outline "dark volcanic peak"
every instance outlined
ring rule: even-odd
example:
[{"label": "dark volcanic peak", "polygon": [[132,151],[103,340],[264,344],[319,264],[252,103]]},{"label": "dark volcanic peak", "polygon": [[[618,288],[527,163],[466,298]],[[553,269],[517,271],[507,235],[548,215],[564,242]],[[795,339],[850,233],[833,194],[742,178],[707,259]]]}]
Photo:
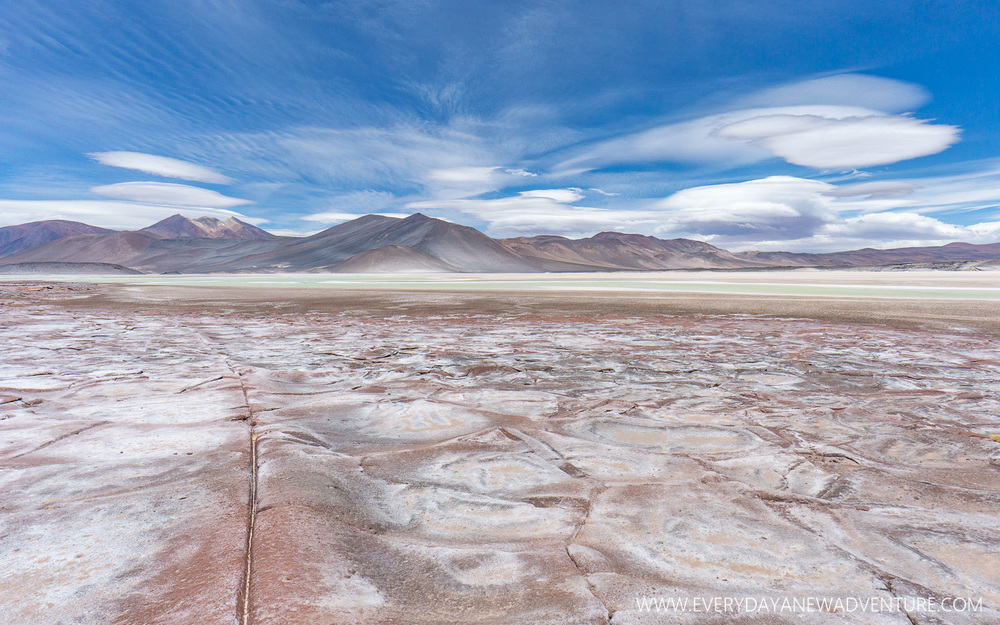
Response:
[{"label": "dark volcanic peak", "polygon": [[28,249],[62,238],[76,235],[89,234],[101,234],[114,232],[111,230],[93,226],[83,223],[64,220],[45,220],[0,228],[0,257],[9,256]]},{"label": "dark volcanic peak", "polygon": [[218,238],[241,239],[266,239],[275,236],[266,231],[232,217],[225,220],[205,216],[192,219],[179,214],[175,214],[151,226],[142,229],[143,231],[156,233],[168,238]]}]

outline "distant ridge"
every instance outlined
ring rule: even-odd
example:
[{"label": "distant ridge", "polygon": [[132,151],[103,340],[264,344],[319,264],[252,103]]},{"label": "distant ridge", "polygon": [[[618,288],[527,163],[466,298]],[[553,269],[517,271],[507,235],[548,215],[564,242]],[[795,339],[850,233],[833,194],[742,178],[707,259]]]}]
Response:
[{"label": "distant ridge", "polygon": [[83,234],[100,234],[113,232],[112,230],[88,225],[84,223],[62,220],[46,220],[5,227],[0,227],[0,257],[9,256],[60,238]]},{"label": "distant ridge", "polygon": [[53,262],[64,263],[98,263],[122,265],[135,268],[133,264],[134,259],[152,242],[162,238],[160,235],[148,232],[131,232],[109,231],[101,234],[82,234],[60,238],[2,259],[4,264]]},{"label": "distant ridge", "polygon": [[252,225],[231,217],[223,221],[212,217],[200,217],[192,219],[179,214],[175,214],[151,226],[142,229],[142,231],[150,232],[161,235],[167,238],[221,238],[244,239],[263,239],[275,237],[271,233]]},{"label": "distant ridge", "polygon": [[70,272],[79,263],[104,264],[153,273],[270,272],[312,271],[366,273],[463,272],[491,273],[793,268],[804,267],[901,267],[950,268],[967,270],[990,269],[1000,257],[1000,243],[981,245],[965,243],[883,250],[865,249],[822,254],[753,251],[733,253],[705,242],[688,239],[661,239],[647,235],[605,232],[581,240],[551,235],[496,240],[473,228],[416,213],[404,218],[366,215],[307,237],[279,237],[234,218],[223,220],[210,217],[188,218],[177,214],[141,230],[129,232],[113,231],[80,223],[55,220],[0,228],[0,265],[60,263]]},{"label": "distant ridge", "polygon": [[943,246],[899,248],[882,250],[870,248],[841,252],[813,254],[807,253],[749,251],[737,253],[740,258],[759,261],[772,265],[795,266],[857,266],[965,261],[1000,259],[1000,243],[978,245],[960,242],[955,242]]},{"label": "distant ridge", "polygon": [[104,263],[72,263],[50,262],[33,263],[0,264],[0,274],[49,275],[77,275],[81,274],[92,275],[142,275],[140,271],[119,265]]},{"label": "distant ridge", "polygon": [[704,242],[681,238],[666,240],[644,235],[613,232],[603,232],[589,238],[575,240],[553,235],[507,239],[501,240],[507,247],[528,258],[577,264],[584,267],[607,270],[652,270],[677,269],[734,268],[767,266],[763,262],[743,258]]}]

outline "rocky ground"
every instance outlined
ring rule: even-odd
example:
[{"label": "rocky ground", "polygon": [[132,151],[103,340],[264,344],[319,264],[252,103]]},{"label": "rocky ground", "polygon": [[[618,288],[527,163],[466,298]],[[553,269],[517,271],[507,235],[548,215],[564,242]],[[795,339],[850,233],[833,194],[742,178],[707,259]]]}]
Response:
[{"label": "rocky ground", "polygon": [[[382,295],[380,308],[357,300],[327,306],[278,301],[259,294],[258,306],[221,299],[197,306],[172,305],[154,292],[91,286],[20,284],[0,288],[0,607],[0,623],[356,624],[373,623],[979,623],[1000,621],[1000,338],[993,332],[715,312],[707,314],[661,306],[617,306],[614,299],[599,311],[559,310],[552,302],[508,312]],[[729,598],[782,600],[807,597],[903,599],[899,608],[881,611],[745,612],[641,609],[641,600]],[[982,601],[980,611],[944,612],[921,608],[955,597]]]}]

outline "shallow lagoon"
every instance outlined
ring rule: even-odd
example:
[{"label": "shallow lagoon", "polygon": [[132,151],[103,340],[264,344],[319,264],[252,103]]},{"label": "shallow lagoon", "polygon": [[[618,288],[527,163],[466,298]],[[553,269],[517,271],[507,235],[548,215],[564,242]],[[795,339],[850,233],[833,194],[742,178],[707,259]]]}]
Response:
[{"label": "shallow lagoon", "polygon": [[939,271],[885,272],[794,270],[758,272],[701,271],[618,273],[542,274],[421,274],[391,275],[310,273],[104,276],[94,275],[48,275],[2,276],[1,281],[48,281],[127,284],[131,285],[329,288],[392,290],[412,290],[583,291],[692,292],[787,296],[944,299],[1000,299],[1000,272],[943,272]]}]

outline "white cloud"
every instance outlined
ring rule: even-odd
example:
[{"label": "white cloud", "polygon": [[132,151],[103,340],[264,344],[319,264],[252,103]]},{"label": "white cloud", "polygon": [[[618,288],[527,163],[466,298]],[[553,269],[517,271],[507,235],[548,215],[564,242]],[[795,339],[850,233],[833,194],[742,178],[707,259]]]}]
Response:
[{"label": "white cloud", "polygon": [[944,223],[936,219],[922,215],[905,212],[887,212],[868,214],[846,219],[842,222],[828,224],[819,230],[819,234],[841,239],[858,239],[884,241],[903,239],[920,240],[957,240],[972,233],[966,228]]},{"label": "white cloud", "polygon": [[558,203],[567,204],[583,199],[584,195],[582,194],[581,189],[575,188],[567,188],[563,189],[553,189],[522,191],[519,195],[523,198],[541,198],[550,199]]},{"label": "white cloud", "polygon": [[517,176],[533,178],[538,177],[538,174],[523,169],[517,168],[509,168],[504,170],[505,173]]},{"label": "white cloud", "polygon": [[308,237],[323,231],[321,230],[313,229],[307,230],[276,228],[268,228],[267,231],[276,236],[291,237]]},{"label": "white cloud", "polygon": [[177,213],[193,218],[207,216],[223,219],[235,217],[242,221],[256,225],[269,222],[267,219],[249,217],[234,211],[214,208],[189,208],[122,201],[103,200],[52,201],[12,200],[0,200],[0,225],[11,225],[34,221],[53,219],[60,219],[83,222],[91,225],[115,229],[140,229]]},{"label": "white cloud", "polygon": [[425,190],[434,197],[445,199],[466,198],[501,189],[510,186],[523,184],[526,178],[536,178],[538,175],[522,169],[507,169],[497,166],[463,166],[428,170],[426,175]]},{"label": "white cloud", "polygon": [[841,74],[799,81],[764,90],[737,101],[741,108],[755,108],[810,105],[831,105],[860,107],[890,113],[901,113],[915,110],[930,100],[930,93],[920,85],[876,76],[860,74]]},{"label": "white cloud", "polygon": [[825,192],[825,194],[834,197],[858,197],[869,199],[889,198],[909,195],[921,187],[916,184],[895,180],[876,181],[843,185],[838,186]]},{"label": "white cloud", "polygon": [[765,239],[790,240],[809,236],[827,224],[838,222],[840,210],[855,210],[893,207],[892,200],[866,200],[861,203],[827,195],[837,187],[824,182],[783,176],[745,182],[688,188],[640,208],[627,210],[584,207],[573,205],[584,197],[580,189],[573,188],[524,191],[515,196],[496,199],[468,199],[408,203],[407,208],[419,210],[454,210],[486,221],[490,224],[488,233],[498,236],[514,236],[547,233],[586,237],[602,230],[617,230],[668,236],[688,236],[730,242]]},{"label": "white cloud", "polygon": [[673,162],[701,165],[708,164],[731,167],[757,162],[770,157],[766,150],[745,144],[740,144],[712,135],[713,131],[727,121],[737,121],[735,116],[714,116],[694,120],[666,125],[597,143],[578,150],[576,154],[556,165],[553,172],[558,176],[570,176],[612,165],[626,163]]},{"label": "white cloud", "polygon": [[794,164],[823,169],[853,169],[888,164],[938,153],[948,148],[959,140],[960,130],[955,126],[936,124],[906,116],[890,116],[878,114],[841,118],[810,114],[770,114],[757,116],[718,128],[714,134],[719,137],[741,140],[762,148]]},{"label": "white cloud", "polygon": [[499,189],[504,186],[504,179],[508,179],[512,176],[506,173],[498,166],[461,166],[457,167],[439,168],[427,170],[423,186],[430,195],[441,198],[460,198],[478,195]]},{"label": "white cloud", "polygon": [[495,173],[500,167],[456,167],[444,169],[432,169],[428,171],[427,176],[430,180],[441,182],[466,183],[492,183]]},{"label": "white cloud", "polygon": [[[1000,222],[986,222],[968,226],[954,225],[917,213],[929,197],[938,202],[963,201],[972,195],[981,199],[988,196],[987,187],[1000,202],[1000,185],[989,186],[1000,173],[999,169],[994,177],[983,175],[913,181],[890,180],[841,185],[790,176],[776,176],[736,183],[692,187],[645,205],[624,210],[576,206],[584,194],[577,188],[531,190],[507,198],[412,202],[406,208],[433,211],[458,211],[489,223],[488,233],[495,236],[516,236],[546,233],[588,237],[602,230],[615,230],[667,237],[681,236],[702,239],[730,249],[777,249],[805,251],[829,251],[865,247],[944,244],[951,241],[994,242],[1000,237]],[[958,180],[970,179],[983,188],[974,192],[961,188]]]},{"label": "white cloud", "polygon": [[90,158],[104,165],[140,171],[151,174],[166,177],[215,184],[232,184],[234,180],[213,169],[193,163],[172,158],[136,152],[120,151],[89,153]]},{"label": "white cloud", "polygon": [[811,79],[764,90],[730,102],[729,110],[661,125],[580,148],[555,166],[554,174],[569,176],[617,164],[671,162],[725,169],[751,164],[777,156],[796,164],[823,169],[852,169],[892,163],[940,152],[959,141],[959,128],[918,119],[902,113],[915,110],[929,100],[929,93],[918,85],[869,75],[845,74]]},{"label": "white cloud", "polygon": [[575,156],[556,166],[556,175],[569,175],[621,163],[673,162],[727,168],[750,164],[779,156],[795,164],[821,168],[851,169],[901,161],[940,152],[958,141],[959,129],[951,125],[935,124],[907,116],[889,115],[866,108],[829,105],[804,105],[734,111],[658,127],[586,147]]},{"label": "white cloud", "polygon": [[230,208],[254,203],[249,200],[226,196],[214,191],[182,184],[151,182],[129,182],[93,187],[89,190],[93,193],[110,198],[144,203],[185,207],[214,208]]},{"label": "white cloud", "polygon": [[[992,243],[1000,239],[1000,222],[986,222],[965,226],[952,224],[917,213],[931,197],[942,211],[948,202],[961,202],[969,197],[969,191],[956,189],[951,179],[922,179],[919,183],[890,180],[838,186],[818,181],[782,176],[739,183],[698,187],[683,190],[657,203],[655,207],[664,212],[664,220],[675,232],[693,234],[729,249],[751,249],[805,251],[831,251],[868,247],[882,248],[915,245],[939,245],[954,241]],[[992,187],[992,197],[1000,200],[1000,188]],[[975,196],[981,198],[987,195],[984,189]],[[939,185],[950,191],[943,193]]]},{"label": "white cloud", "polygon": [[996,243],[1000,238],[1000,222],[987,222],[965,226],[949,224],[919,214],[904,212],[880,213],[851,218],[821,227],[812,236],[789,240],[762,240],[727,246],[733,250],[753,249],[767,251],[831,252],[865,248],[887,249],[909,247],[937,246],[959,241],[977,244]]},{"label": "white cloud", "polygon": [[976,240],[986,243],[1000,242],[1000,221],[978,223],[966,227],[973,234]]},{"label": "white cloud", "polygon": [[812,232],[819,226],[837,219],[838,211],[832,206],[834,199],[823,194],[834,187],[824,182],[785,176],[774,176],[763,179],[737,183],[695,187],[680,191],[656,203],[654,207],[669,217],[673,227],[688,233],[745,238],[798,238]]}]

